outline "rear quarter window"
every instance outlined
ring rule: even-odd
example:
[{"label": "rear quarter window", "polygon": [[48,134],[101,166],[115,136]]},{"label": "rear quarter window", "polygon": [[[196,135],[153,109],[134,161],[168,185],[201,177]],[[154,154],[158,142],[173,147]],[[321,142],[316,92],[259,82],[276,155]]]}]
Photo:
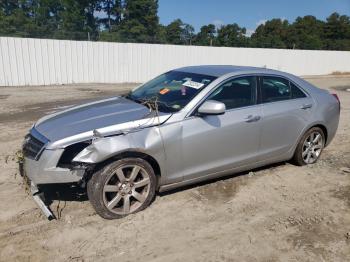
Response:
[{"label": "rear quarter window", "polygon": [[300,88],[296,86],[296,85],[291,82],[290,83],[292,97],[293,99],[297,98],[301,98],[306,97],[305,93],[304,92],[300,90]]}]

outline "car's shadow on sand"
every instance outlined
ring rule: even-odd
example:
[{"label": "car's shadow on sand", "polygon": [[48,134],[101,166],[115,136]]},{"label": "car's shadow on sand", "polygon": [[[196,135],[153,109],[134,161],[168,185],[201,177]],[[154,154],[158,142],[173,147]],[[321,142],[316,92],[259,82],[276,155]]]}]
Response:
[{"label": "car's shadow on sand", "polygon": [[[87,201],[88,199],[86,188],[81,186],[77,184],[53,184],[49,185],[45,185],[40,187],[42,194],[44,202],[49,206],[55,201],[75,201],[80,202]],[[279,163],[273,164],[266,166],[243,172],[233,174],[201,182],[190,185],[184,186],[161,193],[156,194],[161,197],[165,196],[179,192],[184,191],[203,186],[215,183],[219,181],[223,181],[231,179],[237,177],[242,177],[249,174],[251,172],[256,172],[275,168],[286,164],[286,162],[281,162]]]},{"label": "car's shadow on sand", "polygon": [[40,191],[42,192],[43,199],[45,203],[45,204],[50,205],[56,200],[63,201],[76,201],[81,202],[89,200],[85,188],[83,188],[77,184],[51,184],[49,185],[45,185],[40,187]]},{"label": "car's shadow on sand", "polygon": [[172,189],[171,190],[160,193],[157,194],[160,196],[164,196],[176,193],[182,191],[188,190],[199,187],[211,184],[213,184],[219,181],[223,181],[231,179],[237,177],[243,177],[247,175],[251,172],[257,172],[270,169],[272,170],[277,167],[285,165],[287,162],[283,161],[285,162],[281,162],[268,165],[254,169],[246,171],[236,173],[227,175],[220,177],[207,180],[202,182],[198,182],[190,185],[182,186],[178,188]]}]

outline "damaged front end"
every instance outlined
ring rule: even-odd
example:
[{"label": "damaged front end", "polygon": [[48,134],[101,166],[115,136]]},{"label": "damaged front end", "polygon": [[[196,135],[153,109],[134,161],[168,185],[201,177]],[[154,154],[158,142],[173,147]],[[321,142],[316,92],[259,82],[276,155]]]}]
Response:
[{"label": "damaged front end", "polygon": [[106,127],[86,132],[68,137],[55,141],[51,141],[42,135],[33,127],[25,140],[23,148],[23,161],[20,165],[20,169],[30,181],[33,198],[43,212],[49,219],[54,217],[52,213],[41,198],[40,193],[41,185],[54,184],[77,183],[84,187],[87,180],[94,170],[95,166],[103,162],[108,159],[130,152],[141,152],[146,153],[158,162],[164,160],[165,155],[162,141],[160,131],[158,126],[166,121],[171,115],[163,115]]},{"label": "damaged front end", "polygon": [[30,190],[33,198],[36,203],[48,220],[51,220],[56,218],[55,216],[49,207],[44,201],[42,197],[44,195],[32,181],[30,185]]}]

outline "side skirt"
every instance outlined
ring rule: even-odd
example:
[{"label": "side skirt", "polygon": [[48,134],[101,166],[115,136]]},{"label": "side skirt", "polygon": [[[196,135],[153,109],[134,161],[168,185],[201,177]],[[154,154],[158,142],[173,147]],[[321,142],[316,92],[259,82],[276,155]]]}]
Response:
[{"label": "side skirt", "polygon": [[270,164],[286,161],[290,160],[290,153],[288,153],[288,156],[284,155],[282,157],[265,160],[252,164],[241,166],[231,169],[218,172],[205,175],[200,177],[169,184],[161,185],[159,188],[158,192],[162,193],[163,192],[175,189],[181,187],[191,185],[205,181],[206,181],[217,178],[232,175],[241,172],[250,170]]}]

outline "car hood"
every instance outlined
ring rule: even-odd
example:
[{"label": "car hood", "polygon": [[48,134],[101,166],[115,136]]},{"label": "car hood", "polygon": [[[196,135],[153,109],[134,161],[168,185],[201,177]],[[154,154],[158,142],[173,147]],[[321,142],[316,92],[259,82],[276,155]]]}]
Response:
[{"label": "car hood", "polygon": [[[36,123],[34,127],[39,133],[47,138],[51,142],[62,140],[73,137],[77,140],[81,140],[93,136],[92,130],[97,130],[104,135],[110,135],[114,133],[118,133],[118,131],[137,127],[141,125],[137,123],[148,118],[147,124],[141,126],[144,127],[149,126],[156,123],[148,119],[156,118],[154,113],[153,113],[145,106],[122,97],[114,97],[107,99],[101,100],[73,107],[66,110],[49,115],[42,118]],[[170,117],[171,114],[159,113],[158,120],[159,125],[161,121],[163,122]],[[80,139],[78,135],[82,135]]]}]

